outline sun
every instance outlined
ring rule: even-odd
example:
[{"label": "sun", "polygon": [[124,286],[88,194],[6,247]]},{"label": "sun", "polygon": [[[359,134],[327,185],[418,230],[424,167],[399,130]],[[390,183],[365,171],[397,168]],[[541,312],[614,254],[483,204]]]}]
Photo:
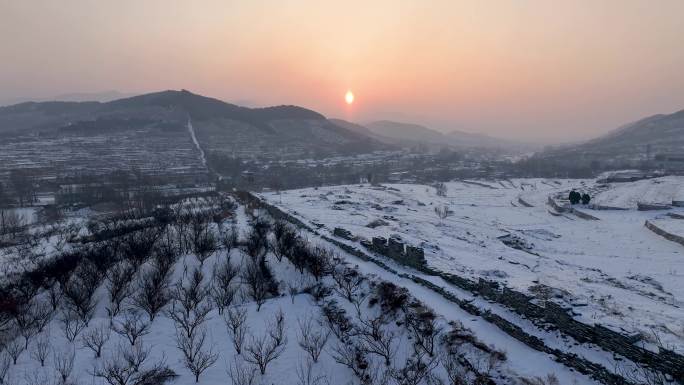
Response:
[{"label": "sun", "polygon": [[345,100],[348,105],[351,105],[354,101],[354,95],[351,90],[348,90],[345,95]]}]

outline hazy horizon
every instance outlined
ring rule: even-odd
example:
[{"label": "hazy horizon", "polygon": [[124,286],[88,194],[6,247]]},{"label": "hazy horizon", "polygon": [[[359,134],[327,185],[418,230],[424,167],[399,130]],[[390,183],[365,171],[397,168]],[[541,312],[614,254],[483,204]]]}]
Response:
[{"label": "hazy horizon", "polygon": [[[247,106],[294,104],[354,122],[390,120],[422,124],[442,131],[457,130],[537,142],[560,142],[593,138],[642,117],[684,109],[684,22],[684,1],[612,1],[563,4],[538,1],[498,2],[467,1],[455,2],[381,1],[372,5],[351,1],[337,6],[301,1],[277,2],[244,2],[206,1],[201,4],[176,1],[122,2],[111,3],[79,1],[47,2],[33,1],[13,2],[0,0],[0,41],[7,59],[0,63],[0,101],[47,98],[70,93],[94,93],[111,90],[134,94],[184,88],[200,94]],[[357,98],[350,108],[342,99],[349,88]]]}]

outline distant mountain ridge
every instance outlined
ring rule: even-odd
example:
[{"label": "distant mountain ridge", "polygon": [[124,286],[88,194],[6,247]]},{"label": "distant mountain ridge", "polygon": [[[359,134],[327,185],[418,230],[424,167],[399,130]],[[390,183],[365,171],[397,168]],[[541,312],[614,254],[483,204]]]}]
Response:
[{"label": "distant mountain ridge", "polygon": [[198,95],[186,90],[168,90],[104,102],[26,102],[0,108],[0,135],[48,134],[75,126],[80,127],[72,132],[86,133],[90,130],[96,131],[100,128],[108,130],[130,127],[184,127],[191,118],[199,136],[212,151],[223,151],[222,146],[230,146],[233,153],[236,148],[257,155],[255,148],[260,147],[262,153],[297,151],[303,153],[309,150],[322,154],[352,151],[364,152],[387,147],[379,142],[335,124],[320,113],[301,107],[288,105],[259,108],[250,108],[224,102],[218,99]]},{"label": "distant mountain ridge", "polygon": [[580,157],[585,160],[614,161],[622,160],[627,161],[641,159],[645,160],[647,156],[654,156],[660,154],[684,154],[684,110],[668,114],[659,114],[647,117],[620,127],[602,136],[582,143],[564,146],[539,153],[538,156],[549,158],[559,158]]},{"label": "distant mountain ridge", "polygon": [[485,149],[498,148],[510,150],[521,150],[531,147],[527,144],[491,137],[483,134],[471,133],[455,130],[448,133],[443,133],[434,129],[417,124],[399,122],[383,120],[369,123],[364,126],[371,132],[389,143],[400,144],[427,144],[433,146],[450,146],[460,148],[481,148]]}]

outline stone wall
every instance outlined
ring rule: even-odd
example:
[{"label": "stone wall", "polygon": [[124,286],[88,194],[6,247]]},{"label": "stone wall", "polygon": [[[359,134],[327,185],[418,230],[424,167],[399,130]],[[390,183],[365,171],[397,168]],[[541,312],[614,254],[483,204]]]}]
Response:
[{"label": "stone wall", "polygon": [[419,269],[422,269],[426,267],[426,261],[424,255],[424,251],[422,248],[406,244],[397,237],[391,237],[388,239],[381,237],[375,237],[370,241],[362,241],[361,244],[369,250],[373,252],[390,258],[404,265]]},{"label": "stone wall", "polygon": [[646,220],[645,225],[646,228],[670,241],[678,243],[684,246],[684,237],[676,234],[671,233],[659,227],[650,221]]}]

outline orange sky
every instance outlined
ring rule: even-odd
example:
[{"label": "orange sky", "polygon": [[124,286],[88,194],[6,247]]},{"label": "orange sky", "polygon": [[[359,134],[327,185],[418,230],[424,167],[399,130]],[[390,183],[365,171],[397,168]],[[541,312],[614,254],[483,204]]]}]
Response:
[{"label": "orange sky", "polygon": [[[229,101],[258,105],[299,104],[331,116],[358,120],[391,119],[429,124],[442,130],[454,129],[541,141],[566,140],[591,137],[646,115],[684,109],[684,1],[577,0],[568,2],[508,0],[494,1],[327,1],[129,0],[107,1],[83,0],[0,0],[0,100],[115,89],[126,93],[182,88]],[[357,99],[350,111],[344,102],[344,93],[351,87]]]}]

